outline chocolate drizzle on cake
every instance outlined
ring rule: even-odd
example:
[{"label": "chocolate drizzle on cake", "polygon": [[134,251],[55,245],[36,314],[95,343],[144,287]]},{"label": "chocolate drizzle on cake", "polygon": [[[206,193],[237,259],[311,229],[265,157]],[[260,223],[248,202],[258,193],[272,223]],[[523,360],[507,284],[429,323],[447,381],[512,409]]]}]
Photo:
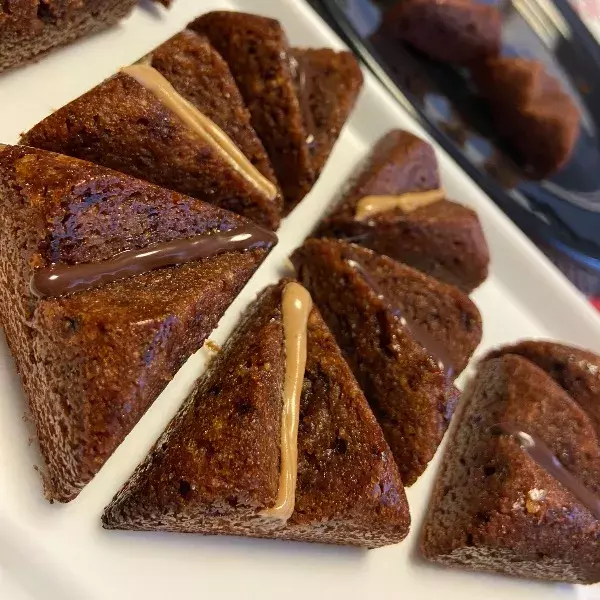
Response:
[{"label": "chocolate drizzle on cake", "polygon": [[249,223],[248,225],[229,231],[198,235],[187,239],[179,239],[156,244],[145,248],[126,251],[118,254],[112,258],[97,263],[75,264],[56,264],[37,270],[33,275],[31,281],[31,292],[39,298],[60,296],[86,290],[119,280],[140,275],[153,270],[208,258],[227,252],[267,248],[275,244],[277,240],[276,234]]},{"label": "chocolate drizzle on cake", "polygon": [[565,468],[547,445],[538,436],[524,431],[515,423],[506,422],[496,424],[490,428],[490,432],[495,435],[508,435],[517,441],[522,449],[543,469],[574,495],[593,515],[596,519],[600,520],[600,497],[590,491],[579,478],[572,474]]},{"label": "chocolate drizzle on cake", "polygon": [[317,128],[311,108],[312,83],[314,74],[310,69],[310,61],[306,60],[300,52],[295,56],[290,56],[290,67],[296,88],[304,125],[307,135],[306,142],[310,150],[314,149],[316,142]]},{"label": "chocolate drizzle on cake", "polygon": [[420,326],[414,322],[409,322],[402,312],[399,307],[391,304],[380,287],[367,271],[362,264],[351,258],[347,258],[346,263],[358,273],[379,299],[384,302],[391,313],[409,333],[413,339],[423,347],[434,359],[444,374],[447,380],[451,379],[455,372],[452,362],[448,353],[442,344],[438,343],[425,328]]}]

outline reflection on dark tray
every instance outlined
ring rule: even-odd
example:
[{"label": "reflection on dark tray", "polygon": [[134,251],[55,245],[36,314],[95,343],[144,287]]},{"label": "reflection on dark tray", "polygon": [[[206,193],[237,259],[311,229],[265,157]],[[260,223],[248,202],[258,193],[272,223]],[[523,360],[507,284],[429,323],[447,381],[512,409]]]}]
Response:
[{"label": "reflection on dark tray", "polygon": [[[511,160],[511,152],[496,135],[486,103],[477,97],[466,70],[433,61],[407,46],[384,35],[380,27],[383,13],[396,1],[352,0],[327,0],[325,4],[351,44],[375,70],[382,68],[395,85],[393,91],[407,99],[430,132],[490,196],[531,236],[569,255],[583,265],[600,270],[600,149],[597,131],[600,120],[600,50],[572,10],[562,2],[551,7],[550,17],[531,0],[495,3],[503,13],[503,54],[536,59],[543,62],[548,72],[558,79],[580,108],[582,116],[579,138],[569,161],[558,173],[543,181],[532,181]],[[579,29],[568,38],[568,24]]]}]

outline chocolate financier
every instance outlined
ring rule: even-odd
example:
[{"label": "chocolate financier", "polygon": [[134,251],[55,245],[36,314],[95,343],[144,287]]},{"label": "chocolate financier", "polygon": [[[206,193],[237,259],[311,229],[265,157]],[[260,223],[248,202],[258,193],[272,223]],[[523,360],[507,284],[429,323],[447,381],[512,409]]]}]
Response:
[{"label": "chocolate financier", "polygon": [[382,21],[381,30],[387,35],[406,42],[431,58],[444,62],[469,64],[474,61],[499,54],[502,35],[502,17],[497,7],[468,0],[401,0],[386,12]]},{"label": "chocolate financier", "polygon": [[[261,142],[251,124],[251,116],[236,85],[227,64],[211,45],[207,38],[189,30],[185,30],[171,38],[153,51],[147,58],[149,64],[161,73],[179,93],[222,129],[258,170],[273,183],[277,183],[271,163]],[[270,201],[268,210],[275,210],[274,202]],[[278,197],[280,211],[283,198]]]},{"label": "chocolate financier", "polygon": [[[193,533],[239,535],[374,547],[400,542],[407,534],[410,520],[406,500],[395,463],[366,402],[316,308],[311,310],[310,295],[295,282],[285,281],[264,291],[244,316],[239,326],[141,466],[104,511],[103,524],[108,529],[161,530]],[[294,424],[286,419],[291,416],[298,421],[297,438],[292,434]],[[287,410],[300,395],[296,410]]]},{"label": "chocolate financier", "polygon": [[21,143],[90,161],[217,205],[247,217],[268,228],[277,228],[279,221],[278,190],[274,184],[254,167],[228,136],[211,120],[178,94],[162,75],[146,63],[129,67],[46,118],[22,137]]},{"label": "chocolate financier", "polygon": [[292,56],[292,71],[295,79],[307,134],[311,140],[310,147],[313,169],[318,177],[326,163],[341,132],[353,109],[363,84],[363,76],[358,62],[352,53],[344,51],[340,52],[327,48],[293,48],[291,52]]},{"label": "chocolate financier", "polygon": [[491,352],[488,357],[493,358],[508,354],[519,355],[532,362],[542,369],[560,385],[581,407],[588,415],[599,437],[600,437],[600,356],[589,351],[574,347],[550,341],[529,340],[520,342],[512,346],[507,346]]},{"label": "chocolate financier", "polygon": [[136,0],[64,0],[60,2],[52,1],[20,1],[6,0],[0,7],[0,71],[17,67],[34,60],[56,47],[68,44],[81,37],[96,33],[114,25],[127,16],[137,4]]},{"label": "chocolate financier", "polygon": [[277,241],[274,234],[235,214],[93,164],[32,148],[17,146],[0,149],[0,248],[3,259],[0,282],[0,310],[7,340],[25,388],[46,468],[46,492],[49,500],[70,501],[90,481],[191,354],[200,348],[228,307]]},{"label": "chocolate financier", "polygon": [[[345,189],[338,205],[318,226],[315,235],[350,240],[409,265],[432,276],[470,292],[486,279],[488,271],[489,253],[480,222],[475,212],[459,204],[446,200],[442,190],[434,150],[428,143],[409,133],[401,130],[392,130],[380,139],[356,176]],[[397,204],[391,204],[372,214],[361,213],[360,207],[369,199],[376,201],[394,200]]]},{"label": "chocolate financier", "polygon": [[284,214],[288,214],[310,190],[315,180],[315,176],[308,142],[309,138],[290,63],[291,55],[285,32],[278,21],[261,16],[237,12],[217,11],[203,15],[188,25],[190,29],[207,37],[215,48],[228,64],[239,89],[252,116],[252,124],[265,146],[284,195]]},{"label": "chocolate financier", "polygon": [[500,54],[502,19],[499,9],[494,6],[470,0],[401,0],[386,12],[382,20],[381,31],[394,38],[402,40],[433,59],[444,62],[469,64],[474,61]]},{"label": "chocolate financier", "polygon": [[521,577],[588,584],[600,581],[600,442],[590,417],[572,397],[541,369],[525,358],[510,353],[484,360],[475,379],[465,391],[463,408],[447,450],[423,531],[422,552],[431,560],[452,566],[502,573]]},{"label": "chocolate financier", "polygon": [[495,57],[472,66],[472,77],[481,94],[490,105],[497,132],[510,144],[527,174],[538,179],[546,177],[559,170],[570,158],[579,135],[581,115],[579,109],[569,94],[564,91],[558,80],[547,73],[544,65],[537,60],[509,57]]},{"label": "chocolate financier", "polygon": [[397,262],[356,245],[326,238],[309,240],[291,256],[301,282],[308,288],[363,390],[381,426],[399,467],[404,485],[412,485],[425,469],[442,439],[453,412],[457,396],[453,383],[454,378],[463,370],[481,338],[481,318],[475,305],[458,289],[442,283]]}]

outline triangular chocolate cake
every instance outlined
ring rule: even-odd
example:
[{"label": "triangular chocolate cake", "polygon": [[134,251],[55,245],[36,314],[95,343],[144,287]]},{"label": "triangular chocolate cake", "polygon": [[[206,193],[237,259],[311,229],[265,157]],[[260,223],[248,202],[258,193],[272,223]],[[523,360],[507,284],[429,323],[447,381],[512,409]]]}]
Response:
[{"label": "triangular chocolate cake", "polygon": [[408,533],[409,515],[402,485],[389,449],[361,391],[317,310],[311,308],[310,296],[298,283],[285,281],[266,290],[252,306],[229,341],[148,456],[105,511],[103,522],[107,528],[241,535],[374,547],[400,542]]},{"label": "triangular chocolate cake", "polygon": [[350,240],[397,260],[469,292],[485,280],[488,271],[489,253],[479,219],[474,211],[447,199],[441,187],[434,149],[423,140],[403,130],[393,130],[380,139],[360,171],[344,192],[339,204],[317,229],[316,235]]},{"label": "triangular chocolate cake", "polygon": [[285,203],[285,214],[289,213],[310,190],[316,178],[309,147],[310,135],[315,135],[307,129],[292,70],[290,50],[286,35],[279,22],[265,17],[237,12],[217,11],[206,14],[189,24],[189,28],[207,37],[227,63],[252,116],[252,124],[264,144],[283,192]]},{"label": "triangular chocolate cake", "polygon": [[429,57],[442,62],[469,64],[499,54],[502,40],[502,15],[498,7],[468,0],[400,0],[384,13],[380,30],[388,36],[406,42]]},{"label": "triangular chocolate cake", "polygon": [[337,52],[328,48],[293,48],[291,52],[292,56],[292,69],[307,132],[312,138],[309,143],[313,168],[317,178],[325,165],[341,132],[353,109],[363,83],[363,75],[356,59],[351,52]]},{"label": "triangular chocolate cake", "polygon": [[581,112],[573,98],[563,89],[559,80],[548,73],[544,64],[537,60],[515,57],[492,57],[473,66],[471,72],[473,80],[480,93],[490,105],[492,116],[498,132],[511,146],[519,158],[519,165],[532,177],[542,179],[559,170],[569,159],[579,136]]},{"label": "triangular chocolate cake", "polygon": [[482,361],[476,377],[464,393],[464,405],[446,453],[423,532],[422,550],[427,558],[445,564],[524,577],[589,584],[600,582],[600,441],[590,418],[583,407],[542,370],[522,356],[504,354]]},{"label": "triangular chocolate cake", "polygon": [[404,485],[411,485],[425,469],[442,439],[452,414],[457,396],[452,380],[462,371],[481,338],[481,318],[475,305],[459,290],[385,257],[353,244],[324,238],[309,240],[292,255],[301,282],[308,288],[359,382],[381,426],[399,467]]},{"label": "triangular chocolate cake", "polygon": [[178,93],[194,105],[197,109],[220,127],[259,171],[272,182],[276,183],[274,172],[262,143],[251,125],[251,116],[246,107],[227,64],[211,45],[207,38],[186,29],[155,49],[145,60],[168,80]]},{"label": "triangular chocolate cake", "polygon": [[[268,228],[275,229],[279,223],[279,197],[276,185],[259,171],[219,126],[178,93],[163,76],[149,65],[142,63],[128,67],[46,118],[22,137],[21,143],[90,161],[214,204],[247,217]],[[239,96],[221,100],[244,111]],[[224,73],[218,64],[216,77]]]},{"label": "triangular chocolate cake", "polygon": [[201,347],[223,314],[276,242],[274,234],[243,218],[216,207],[79,160],[23,146],[0,149],[0,200],[4,206],[0,218],[0,247],[4,261],[0,283],[0,307],[6,336],[25,386],[47,469],[47,495],[51,500],[70,501],[96,473],[189,356]]}]

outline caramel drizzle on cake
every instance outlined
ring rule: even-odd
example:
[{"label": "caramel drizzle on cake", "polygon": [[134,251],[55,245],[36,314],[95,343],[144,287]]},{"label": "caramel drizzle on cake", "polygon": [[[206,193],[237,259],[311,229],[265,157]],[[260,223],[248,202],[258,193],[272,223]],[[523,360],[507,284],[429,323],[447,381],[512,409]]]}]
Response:
[{"label": "caramel drizzle on cake", "polygon": [[413,322],[409,322],[398,307],[390,304],[383,291],[377,283],[364,267],[364,266],[354,259],[350,258],[345,260],[349,266],[359,274],[363,280],[375,295],[386,304],[390,312],[399,322],[417,343],[423,347],[426,351],[436,362],[438,366],[448,380],[453,377],[455,370],[450,357],[444,346],[435,340],[429,332],[424,328]]},{"label": "caramel drizzle on cake", "polygon": [[516,423],[497,423],[489,429],[493,435],[508,435],[518,442],[521,448],[530,458],[568,490],[591,512],[596,519],[600,520],[600,498],[593,493],[574,475],[567,470],[541,438],[533,434],[523,431]]},{"label": "caramel drizzle on cake", "polygon": [[188,126],[196,135],[213,148],[226,163],[269,199],[274,199],[277,195],[277,187],[259,172],[223,130],[176,91],[166,78],[148,64],[142,62],[125,68],[121,71],[131,77],[153,94],[160,102]]},{"label": "caramel drizzle on cake", "polygon": [[110,259],[95,263],[70,264],[55,264],[35,271],[32,277],[30,286],[33,294],[39,298],[60,296],[86,290],[119,280],[140,275],[153,270],[208,258],[227,252],[236,251],[244,251],[272,246],[278,240],[275,234],[251,223],[230,231],[203,234],[185,239],[179,239],[152,245],[145,248],[122,252]]},{"label": "caramel drizzle on cake", "polygon": [[399,195],[374,195],[363,197],[357,204],[355,214],[355,219],[359,221],[365,220],[375,215],[393,210],[398,209],[407,214],[411,213],[419,209],[445,199],[445,192],[441,189],[436,189],[420,192],[411,192]]},{"label": "caramel drizzle on cake", "polygon": [[280,479],[277,499],[274,506],[261,512],[261,516],[286,521],[290,518],[294,510],[298,464],[298,452],[297,443],[301,395],[307,357],[307,330],[308,318],[312,309],[312,299],[308,291],[298,283],[292,282],[285,286],[282,295],[282,311],[286,360],[281,437]]}]

